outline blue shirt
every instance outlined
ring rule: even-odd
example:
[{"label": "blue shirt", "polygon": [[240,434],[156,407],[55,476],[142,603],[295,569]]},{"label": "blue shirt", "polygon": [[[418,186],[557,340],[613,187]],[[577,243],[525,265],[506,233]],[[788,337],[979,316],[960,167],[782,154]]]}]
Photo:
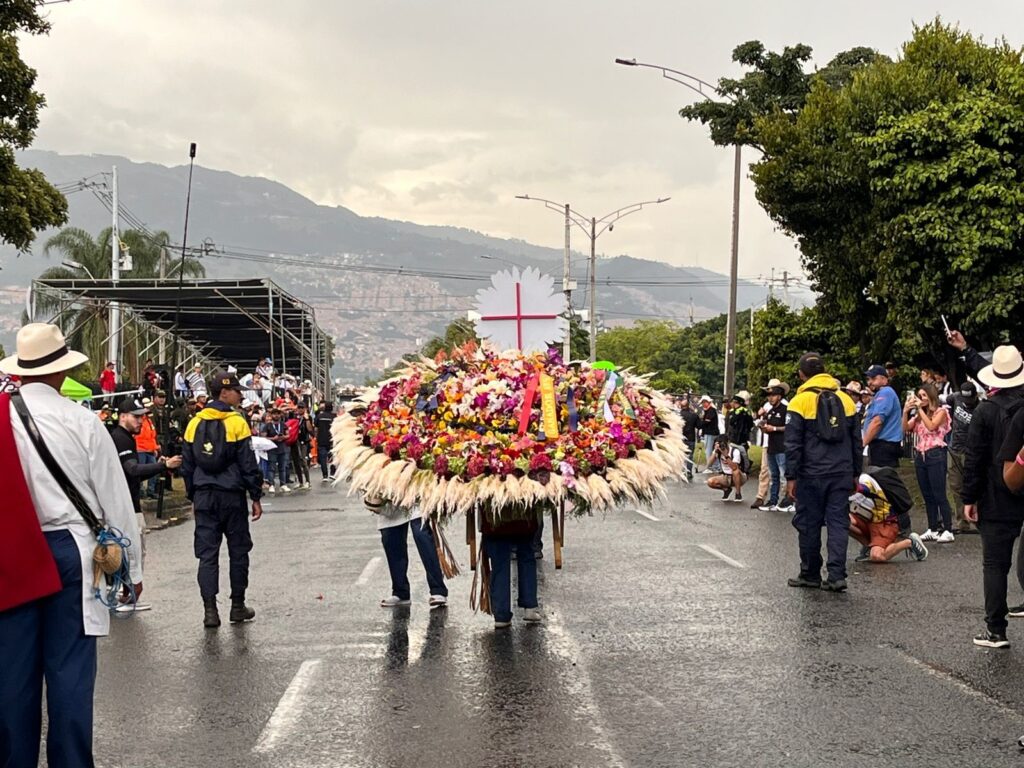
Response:
[{"label": "blue shirt", "polygon": [[903,438],[902,421],[902,409],[896,392],[890,386],[883,386],[875,395],[870,404],[867,418],[864,424],[865,432],[875,417],[880,417],[882,421],[882,427],[875,439],[891,442],[902,442]]}]

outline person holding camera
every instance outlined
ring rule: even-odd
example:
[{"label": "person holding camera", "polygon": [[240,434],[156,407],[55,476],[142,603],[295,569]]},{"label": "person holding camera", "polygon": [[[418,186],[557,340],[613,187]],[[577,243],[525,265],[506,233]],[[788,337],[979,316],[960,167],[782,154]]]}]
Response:
[{"label": "person holding camera", "polygon": [[908,397],[903,410],[903,428],[905,432],[913,432],[915,436],[914,464],[918,482],[926,508],[929,528],[921,536],[922,540],[948,544],[955,540],[952,527],[952,511],[946,494],[947,460],[946,434],[950,431],[949,415],[939,402],[939,395],[934,384],[929,383],[920,385],[914,395]]},{"label": "person holding camera", "polygon": [[734,501],[742,502],[742,486],[746,481],[749,468],[745,449],[738,445],[730,444],[727,436],[720,435],[716,437],[712,454],[709,458],[709,464],[718,463],[721,467],[721,472],[713,475],[707,480],[708,487],[723,491],[722,501],[728,500],[731,494],[735,491]]}]

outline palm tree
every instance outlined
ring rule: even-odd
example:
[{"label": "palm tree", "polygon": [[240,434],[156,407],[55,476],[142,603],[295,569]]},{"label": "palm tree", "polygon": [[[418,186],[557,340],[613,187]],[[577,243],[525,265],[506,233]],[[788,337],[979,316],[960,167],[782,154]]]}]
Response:
[{"label": "palm tree", "polygon": [[[106,228],[95,238],[81,228],[67,227],[49,239],[44,248],[44,255],[59,254],[62,258],[62,265],[48,268],[38,277],[42,280],[57,279],[83,279],[108,280],[111,276],[111,240],[112,228]],[[98,363],[106,356],[104,341],[109,335],[108,309],[106,305],[98,306],[90,305],[65,313],[57,320],[71,345],[87,354],[91,361]],[[126,279],[158,279],[161,255],[170,243],[170,236],[163,230],[151,235],[134,229],[121,233],[121,248],[129,250],[133,264],[130,272],[121,274]],[[42,314],[55,314],[63,309],[61,300],[51,295],[39,295],[36,299],[36,308]],[[183,274],[187,277],[205,277],[205,268],[196,258],[185,258]],[[180,261],[172,258],[164,279],[177,280]],[[132,344],[125,344],[125,358],[132,361],[136,352]],[[129,325],[122,337],[129,340],[137,335]]]}]

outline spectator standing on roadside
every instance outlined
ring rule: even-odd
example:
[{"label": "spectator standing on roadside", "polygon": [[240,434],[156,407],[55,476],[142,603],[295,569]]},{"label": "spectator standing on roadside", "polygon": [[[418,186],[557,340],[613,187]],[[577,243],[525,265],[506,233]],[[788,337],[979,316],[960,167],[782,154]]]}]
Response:
[{"label": "spectator standing on roadside", "polygon": [[704,443],[706,462],[705,474],[720,473],[722,468],[714,459],[715,440],[720,434],[718,413],[711,398],[707,395],[703,395],[700,400],[701,408],[700,419],[700,428]]},{"label": "spectator standing on roadside", "polygon": [[202,373],[202,367],[199,363],[193,366],[193,371],[187,376],[187,380],[192,396],[197,398],[201,395],[205,396],[207,392],[206,387],[206,383]]},{"label": "spectator standing on roadside", "polygon": [[761,430],[767,437],[767,443],[762,453],[762,462],[767,464],[770,480],[769,490],[765,502],[758,508],[762,511],[790,511],[793,502],[787,497],[780,500],[780,491],[785,497],[786,477],[785,426],[788,407],[784,398],[789,390],[789,386],[777,380],[772,380],[767,388],[768,402],[762,410],[762,421]]},{"label": "spectator standing on roadside", "polygon": [[727,434],[731,443],[749,449],[751,433],[754,427],[754,419],[747,405],[750,395],[745,390],[734,395],[731,402],[733,406],[728,410],[727,423]]},{"label": "spectator standing on roadside", "polygon": [[274,475],[276,471],[281,492],[287,493],[292,491],[288,484],[289,478],[289,466],[290,450],[287,444],[287,428],[280,409],[275,407],[268,410],[268,418],[264,423],[261,435],[275,444],[276,448],[268,454],[268,470],[265,479],[269,486],[268,493],[275,494]]},{"label": "spectator standing on roadside", "polygon": [[181,401],[186,399],[189,393],[187,380],[184,374],[184,365],[180,364],[175,368],[173,392],[175,399]]},{"label": "spectator standing on roadside", "polygon": [[950,399],[949,404],[951,411],[951,431],[948,452],[948,484],[953,497],[955,530],[956,534],[974,534],[978,531],[964,516],[963,489],[964,470],[968,431],[975,411],[980,401],[977,390],[973,383],[966,381],[961,386],[959,392]]},{"label": "spectator standing on roadside", "polygon": [[[789,579],[788,584],[793,587],[819,588],[835,592],[846,591],[846,558],[849,524],[848,499],[861,473],[863,460],[860,435],[857,427],[854,404],[847,394],[839,391],[838,382],[827,373],[821,355],[806,352],[800,359],[797,372],[803,383],[789,405],[785,434],[788,496],[796,501],[796,511],[792,522],[798,533],[801,567],[798,577]],[[825,526],[828,532],[827,580],[822,582],[821,530]]]},{"label": "spectator standing on roadside", "polygon": [[[145,412],[138,417],[138,428],[134,429],[136,420],[132,421],[133,430],[129,430],[133,436],[138,455],[136,459],[139,465],[143,467],[156,464],[159,453],[159,447],[156,431],[150,416],[151,412],[152,401],[148,398],[143,398]],[[156,496],[156,483],[159,472],[145,474],[149,480],[144,497]],[[130,399],[121,402],[126,404]]]},{"label": "spectator standing on roadside", "polygon": [[928,383],[920,386],[913,397],[908,397],[903,414],[903,430],[915,434],[914,462],[917,480],[925,505],[929,528],[921,536],[921,540],[942,543],[952,543],[954,539],[951,510],[946,493],[947,467],[946,436],[950,430],[948,411],[940,405],[935,384]]},{"label": "spectator standing on roadside", "polygon": [[869,465],[874,466],[886,466],[898,468],[902,452],[903,431],[902,424],[902,411],[898,396],[889,384],[887,370],[880,365],[872,365],[865,373],[866,382],[874,394],[872,399],[869,417],[863,421],[863,445],[868,448]]},{"label": "spectator standing on roadside", "polygon": [[684,470],[686,479],[692,482],[694,469],[694,453],[696,441],[696,436],[700,421],[700,417],[690,406],[689,399],[685,397],[680,400],[680,414],[683,424],[683,440],[688,452]]},{"label": "spectator standing on roadside", "polygon": [[1024,361],[1015,346],[999,346],[993,354],[993,363],[977,372],[977,378],[993,391],[987,399],[979,403],[974,411],[968,431],[964,468],[963,497],[965,518],[978,526],[982,541],[982,558],[986,624],[986,631],[973,639],[976,645],[995,648],[1010,647],[1006,636],[1007,620],[1007,578],[1012,562],[1014,543],[1020,534],[1024,516],[1024,498],[1011,492],[1004,480],[1005,459],[1004,442],[1011,436],[1010,427],[1015,416],[1024,406]]},{"label": "spectator standing on roadside", "polygon": [[328,482],[334,478],[334,468],[331,458],[333,443],[331,431],[335,417],[333,403],[324,401],[320,406],[315,421],[316,429],[318,462],[321,469],[323,482]]},{"label": "spectator standing on roadside", "polygon": [[93,555],[98,539],[42,458],[18,411],[17,398],[21,399],[47,451],[100,524],[119,529],[130,542],[128,560],[136,597],[142,596],[142,570],[139,534],[131,500],[110,436],[94,414],[60,395],[60,388],[68,372],[88,361],[84,354],[69,350],[58,326],[33,322],[17,331],[16,354],[0,361],[0,371],[21,377],[20,392],[1,396],[7,413],[0,417],[0,445],[5,457],[5,507],[0,519],[0,533],[6,537],[16,530],[42,536],[51,556],[44,575],[38,567],[31,575],[31,584],[4,584],[5,610],[0,611],[0,657],[4,662],[0,680],[0,765],[18,768],[38,765],[44,688],[48,723],[46,749],[49,766],[92,766],[94,696],[97,667],[97,637],[109,634],[110,612],[93,594]]},{"label": "spectator standing on roadside", "polygon": [[99,380],[101,391],[105,394],[112,394],[116,392],[117,386],[117,380],[114,362],[108,362],[100,375]]}]

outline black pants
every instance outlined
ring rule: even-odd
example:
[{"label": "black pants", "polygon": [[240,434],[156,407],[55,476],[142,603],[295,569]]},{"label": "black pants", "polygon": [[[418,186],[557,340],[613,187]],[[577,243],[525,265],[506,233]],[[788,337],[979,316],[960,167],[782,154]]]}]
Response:
[{"label": "black pants", "polygon": [[227,491],[212,489],[197,489],[194,495],[195,526],[194,550],[199,562],[197,578],[203,599],[215,597],[219,591],[219,555],[222,539],[226,537],[229,557],[229,573],[232,599],[243,599],[248,585],[249,553],[252,549],[246,497],[243,491]]},{"label": "black pants", "polygon": [[898,468],[900,460],[903,454],[901,442],[886,441],[875,439],[869,445],[869,462],[871,466],[882,467],[889,467]]},{"label": "black pants", "polygon": [[[1021,531],[1021,522],[989,521],[980,519],[978,526],[982,541],[983,555],[983,580],[986,618],[987,627],[990,632],[1001,634],[1005,633],[1007,626],[1007,579],[1013,556],[1014,543]],[[1018,561],[1018,580],[1021,576],[1021,566]]]}]

